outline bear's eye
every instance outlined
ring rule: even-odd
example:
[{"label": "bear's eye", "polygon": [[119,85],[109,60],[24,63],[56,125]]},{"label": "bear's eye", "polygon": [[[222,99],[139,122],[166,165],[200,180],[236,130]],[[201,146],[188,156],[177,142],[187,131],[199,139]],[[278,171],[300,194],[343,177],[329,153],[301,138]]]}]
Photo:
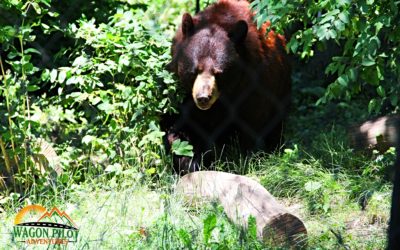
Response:
[{"label": "bear's eye", "polygon": [[194,68],[187,68],[186,70],[182,71],[182,74],[180,76],[182,81],[189,83],[195,82],[194,81],[197,75],[197,70]]},{"label": "bear's eye", "polygon": [[192,68],[189,72],[190,75],[197,75],[201,72],[198,68],[194,67],[196,68]]},{"label": "bear's eye", "polygon": [[191,71],[188,73],[188,77],[192,79],[196,77],[196,75],[197,75],[195,71]]}]

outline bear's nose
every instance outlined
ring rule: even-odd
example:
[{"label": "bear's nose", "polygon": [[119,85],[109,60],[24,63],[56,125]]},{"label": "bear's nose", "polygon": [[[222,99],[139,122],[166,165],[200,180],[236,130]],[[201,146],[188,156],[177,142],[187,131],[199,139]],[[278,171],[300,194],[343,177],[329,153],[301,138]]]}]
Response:
[{"label": "bear's nose", "polygon": [[211,98],[210,96],[206,95],[198,95],[196,98],[198,104],[202,106],[207,105],[209,102]]}]

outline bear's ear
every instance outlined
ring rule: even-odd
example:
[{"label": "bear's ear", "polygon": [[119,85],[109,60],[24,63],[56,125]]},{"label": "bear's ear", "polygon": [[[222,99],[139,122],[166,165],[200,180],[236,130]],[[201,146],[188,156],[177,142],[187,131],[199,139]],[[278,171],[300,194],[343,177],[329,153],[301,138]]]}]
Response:
[{"label": "bear's ear", "polygon": [[242,20],[239,20],[235,25],[233,29],[229,34],[230,39],[235,43],[240,43],[244,41],[247,35],[248,31],[248,26],[246,21]]},{"label": "bear's ear", "polygon": [[182,16],[182,26],[181,26],[184,37],[187,37],[192,35],[194,30],[194,25],[193,20],[190,14],[186,13]]}]

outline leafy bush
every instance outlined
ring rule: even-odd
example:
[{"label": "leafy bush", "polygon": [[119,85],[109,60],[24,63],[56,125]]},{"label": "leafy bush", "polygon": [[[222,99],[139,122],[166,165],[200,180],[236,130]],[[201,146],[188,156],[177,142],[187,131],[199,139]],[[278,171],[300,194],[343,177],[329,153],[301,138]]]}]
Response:
[{"label": "leafy bush", "polygon": [[[53,3],[49,0],[33,0],[24,4],[18,1],[7,0],[0,3],[0,12],[8,13],[0,22],[1,64],[1,77],[0,100],[1,126],[0,148],[5,171],[0,171],[6,181],[1,185],[16,190],[26,190],[36,182],[41,188],[46,180],[47,171],[40,171],[34,157],[39,149],[35,142],[40,138],[53,143],[60,154],[64,172],[59,179],[63,183],[85,179],[85,173],[100,174],[118,175],[133,170],[127,168],[134,166],[135,171],[144,171],[150,174],[165,167],[163,154],[162,139],[163,134],[158,127],[159,114],[175,111],[174,107],[181,100],[173,76],[163,68],[169,59],[170,38],[175,26],[171,19],[183,7],[175,2],[152,1],[151,5],[137,1],[103,1],[99,9],[90,8],[91,2],[75,0],[75,4],[82,4],[81,8],[66,9],[61,2]],[[16,188],[24,182],[24,187]]]},{"label": "leafy bush", "polygon": [[336,1],[329,0],[319,1],[288,1],[266,0],[256,0],[251,4],[257,13],[256,19],[259,26],[268,19],[281,31],[290,27],[296,30],[287,45],[288,50],[304,60],[315,55],[315,50],[325,50],[329,41],[333,41],[340,46],[340,55],[332,58],[330,63],[325,70],[325,74],[334,75],[336,80],[327,87],[324,95],[319,99],[318,103],[325,103],[335,99],[349,100],[356,95],[363,94],[369,98],[369,104],[368,109],[370,113],[378,113],[384,106],[390,106],[394,109],[400,107],[399,97],[399,82],[400,76],[399,63],[400,53],[398,49],[400,38],[399,2],[394,0],[388,1],[361,0],[355,1],[346,0]]},{"label": "leafy bush", "polygon": [[1,80],[2,84],[0,87],[0,112],[1,116],[0,131],[1,135],[0,139],[1,153],[3,160],[1,169],[6,169],[0,173],[4,179],[3,188],[9,185],[15,190],[21,191],[33,184],[43,184],[44,179],[35,162],[34,154],[37,150],[32,143],[40,129],[40,125],[37,121],[34,112],[36,100],[31,95],[32,92],[38,90],[40,82],[40,69],[32,63],[40,52],[31,45],[35,42],[38,30],[45,32],[49,32],[49,26],[40,20],[46,15],[53,16],[57,15],[56,13],[49,11],[49,1],[30,1],[25,3],[18,1],[5,0],[0,3],[0,9],[2,13],[6,13],[0,23],[0,44],[2,44],[2,48],[0,56]]},{"label": "leafy bush", "polygon": [[161,138],[163,134],[156,125],[160,114],[173,111],[172,104],[176,104],[176,86],[172,77],[163,67],[169,59],[169,49],[170,43],[166,40],[163,32],[157,27],[138,22],[146,13],[140,9],[132,10],[119,9],[110,19],[109,23],[96,25],[95,20],[80,20],[79,25],[71,24],[68,30],[70,35],[80,42],[71,54],[71,66],[54,69],[47,73],[50,80],[58,90],[59,96],[55,97],[54,102],[80,112],[80,122],[85,125],[81,131],[82,143],[88,145],[91,150],[105,153],[109,162],[113,163],[117,159],[130,165],[142,164],[147,165],[160,157]]}]

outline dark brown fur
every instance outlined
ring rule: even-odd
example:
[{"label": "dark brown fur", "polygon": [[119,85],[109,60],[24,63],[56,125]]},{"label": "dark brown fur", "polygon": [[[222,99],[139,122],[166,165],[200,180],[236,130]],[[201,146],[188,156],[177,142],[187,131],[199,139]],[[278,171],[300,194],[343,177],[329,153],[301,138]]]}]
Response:
[{"label": "dark brown fur", "polygon": [[[220,149],[238,138],[239,147],[243,153],[256,149],[274,149],[280,142],[282,127],[282,121],[286,115],[290,97],[291,82],[290,77],[290,68],[285,55],[285,42],[283,37],[271,31],[265,36],[269,24],[265,24],[259,31],[253,21],[253,13],[250,11],[248,1],[236,1],[222,0],[210,6],[192,18],[187,13],[174,38],[172,48],[172,61],[168,68],[177,75],[188,94],[180,108],[180,113],[178,117],[165,116],[162,122],[163,129],[168,130],[168,146],[177,138],[188,140],[194,147],[195,156],[193,160],[184,157],[175,158],[175,166],[178,171],[183,169],[191,171],[196,170],[203,154],[215,148]],[[215,76],[220,95],[216,102],[207,110],[201,110],[196,107],[190,92],[198,72],[209,72]],[[215,159],[213,154],[208,153],[206,159]]]}]

